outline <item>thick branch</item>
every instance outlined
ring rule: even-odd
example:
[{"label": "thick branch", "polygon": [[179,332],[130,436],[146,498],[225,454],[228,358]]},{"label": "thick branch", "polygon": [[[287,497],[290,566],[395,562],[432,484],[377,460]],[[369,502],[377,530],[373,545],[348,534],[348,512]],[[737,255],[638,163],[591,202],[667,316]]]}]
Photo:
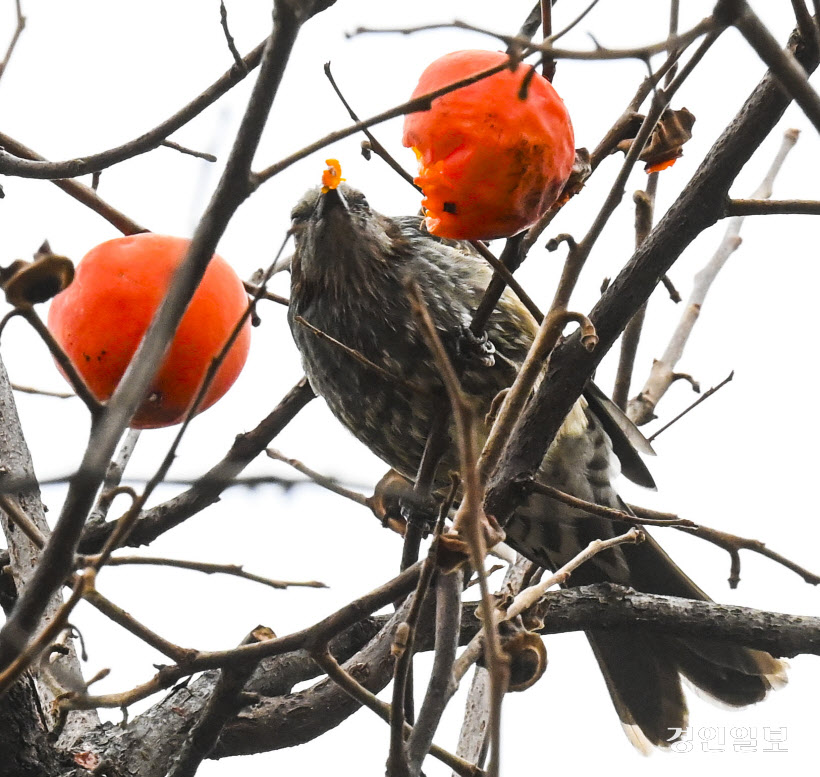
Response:
[{"label": "thick branch", "polygon": [[[731,21],[775,76],[786,91],[797,103],[814,126],[820,133],[820,96],[811,86],[808,81],[808,75],[812,72],[812,68],[807,68],[789,51],[784,51],[770,32],[744,0],[721,0],[716,7],[716,15],[724,12],[733,17]],[[811,41],[804,42],[814,48],[815,40],[813,35]]]},{"label": "thick branch", "polygon": [[681,636],[729,642],[768,652],[777,657],[793,657],[800,654],[820,655],[820,618],[768,612],[745,607],[643,593],[611,583],[550,592],[538,609],[545,619],[545,626],[541,631],[546,634],[602,628],[608,629],[641,627],[670,636]]},{"label": "thick branch", "polygon": [[[548,447],[589,378],[634,313],[643,305],[661,278],[691,242],[722,215],[729,187],[750,156],[777,123],[791,101],[774,76],[767,74],[707,155],[687,187],[609,287],[590,315],[599,337],[599,345],[591,352],[584,347],[577,332],[553,351],[546,377],[517,426],[516,432],[493,475],[487,499],[487,511],[500,520],[506,519],[524,495],[519,483],[535,473]],[[815,47],[802,47],[799,37],[793,36],[791,46],[804,69],[812,72],[819,62]]]},{"label": "thick branch", "polygon": [[146,392],[170,340],[206,268],[218,241],[233,213],[249,194],[248,180],[250,165],[300,26],[293,15],[277,6],[272,34],[267,44],[260,72],[220,183],[194,235],[185,260],[175,275],[170,288],[135,356],[110,401],[94,425],[80,471],[73,479],[59,519],[32,580],[0,633],[0,669],[7,667],[35,629],[50,596],[68,576],[82,529],[119,438]]}]

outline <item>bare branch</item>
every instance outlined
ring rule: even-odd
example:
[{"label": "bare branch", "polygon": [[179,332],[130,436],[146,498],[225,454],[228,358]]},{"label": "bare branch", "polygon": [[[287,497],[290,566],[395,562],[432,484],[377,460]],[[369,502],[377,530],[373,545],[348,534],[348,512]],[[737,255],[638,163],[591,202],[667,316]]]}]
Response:
[{"label": "bare branch", "polygon": [[230,217],[249,193],[248,180],[250,165],[300,25],[294,16],[277,4],[273,32],[266,46],[260,72],[221,181],[194,235],[185,260],[175,274],[169,290],[139,348],[112,397],[93,428],[80,471],[71,484],[59,519],[35,573],[0,632],[0,668],[5,669],[15,657],[19,641],[32,633],[50,597],[68,575],[85,520],[118,440],[144,396],[169,342],[204,272]]},{"label": "bare branch", "polygon": [[459,638],[461,619],[461,600],[463,577],[461,569],[449,574],[440,574],[436,581],[436,643],[434,661],[425,696],[407,746],[410,771],[410,775],[419,775],[424,759],[432,745],[432,741],[447,703],[452,695],[452,670]]},{"label": "bare branch", "polygon": [[228,25],[227,15],[227,11],[224,0],[220,0],[220,21],[224,34],[228,48],[234,60],[234,68],[240,73],[246,76],[249,71],[248,66],[242,58],[237,49],[233,37],[230,32]]},{"label": "bare branch", "polygon": [[101,696],[68,695],[59,701],[62,709],[87,709],[97,707],[112,707],[117,708],[127,706],[170,687],[183,678],[203,670],[227,667],[303,649],[310,651],[317,645],[323,645],[367,615],[408,594],[416,587],[422,564],[415,564],[392,580],[351,603],[306,629],[278,638],[264,642],[223,651],[201,652],[183,664],[163,667],[151,680],[126,692]]},{"label": "bare branch", "polygon": [[214,163],[218,161],[216,156],[212,154],[191,149],[169,140],[163,140],[159,145],[175,150],[184,155],[190,156],[209,162]]},{"label": "bare branch", "polygon": [[726,215],[730,217],[740,217],[760,215],[778,215],[782,214],[795,215],[820,215],[820,201],[800,200],[735,199],[730,199],[726,207]]},{"label": "bare branch", "polygon": [[[416,190],[421,191],[421,188],[414,182],[413,178],[395,159],[370,131],[367,127],[363,131],[369,142],[369,148],[391,167],[399,176],[413,186]],[[343,95],[334,78],[331,71],[330,62],[324,64],[324,72],[334,91],[344,106],[351,118],[355,122],[360,122],[360,118],[352,108]]]},{"label": "bare branch", "polygon": [[[224,727],[244,704],[241,693],[256,668],[256,664],[250,661],[246,664],[224,669],[215,685],[213,692],[199,719],[189,734],[177,758],[168,773],[168,777],[194,777],[202,763],[213,749]],[[265,627],[258,627],[243,639],[242,644],[252,644],[274,638],[273,632]]]},{"label": "bare branch", "polygon": [[120,146],[100,153],[87,155],[77,159],[59,162],[50,162],[23,154],[3,140],[0,144],[10,153],[0,153],[0,174],[31,178],[50,179],[73,178],[98,172],[121,162],[152,150],[157,147],[173,133],[189,122],[245,78],[246,74],[260,65],[266,41],[262,42],[243,59],[247,69],[243,72],[233,67],[191,102],[161,124],[136,138]]},{"label": "bare branch", "polygon": [[17,21],[16,26],[3,59],[0,63],[0,77],[1,79],[8,65],[17,43],[25,27],[26,19],[22,12],[20,0],[15,0],[16,15]]},{"label": "bare branch", "polygon": [[62,392],[40,389],[15,383],[11,384],[13,390],[21,393],[65,399],[77,397],[75,393],[69,392]]},{"label": "bare branch", "polygon": [[[248,572],[240,565],[230,564],[222,564],[198,561],[157,557],[127,556],[114,556],[107,560],[107,566],[141,565],[160,566],[183,569],[200,572],[207,574],[223,574],[240,578],[265,585],[280,590],[292,587],[327,588],[326,584],[319,581],[293,581],[273,579]],[[85,557],[89,563],[93,563],[95,557]]]},{"label": "bare branch", "polygon": [[356,122],[346,128],[331,133],[259,172],[254,179],[257,186],[278,174],[298,161],[327,146],[372,126],[408,113],[428,110],[433,99],[482,80],[508,67],[510,62],[506,61],[493,67],[429,93],[420,96],[385,111],[365,120]]},{"label": "bare branch", "polygon": [[[610,285],[590,315],[600,339],[599,346],[591,353],[584,348],[577,334],[571,335],[553,351],[547,373],[519,422],[518,427],[491,479],[485,509],[503,523],[523,495],[517,484],[537,470],[548,447],[592,373],[636,310],[646,301],[660,278],[698,234],[715,222],[721,213],[728,188],[747,160],[780,119],[790,101],[773,75],[767,74],[748,99],[738,115],[713,146],[687,186],[623,270]],[[807,72],[817,68],[818,52],[799,47],[800,40],[794,37],[790,43]]]},{"label": "bare branch", "polygon": [[536,52],[555,59],[564,59],[594,61],[625,59],[633,58],[643,60],[671,49],[685,48],[694,41],[706,35],[722,30],[726,23],[714,17],[708,17],[681,35],[673,35],[664,40],[647,46],[618,49],[597,46],[593,51],[580,51],[556,48],[549,43],[535,44],[528,38],[505,35],[492,30],[456,20],[448,23],[437,23],[399,28],[377,28],[360,27],[350,33],[350,37],[365,34],[386,34],[397,33],[405,35],[439,29],[458,29],[481,33],[496,38],[509,46],[517,47],[523,56]]},{"label": "bare branch", "polygon": [[[792,52],[783,49],[745,0],[720,0],[716,7],[716,15],[726,15],[726,20],[736,27],[778,80],[786,91],[797,103],[818,132],[820,132],[820,95],[809,85],[807,72],[800,64]],[[810,41],[803,39],[804,45],[815,45],[816,35]]]},{"label": "bare branch", "polygon": [[722,381],[709,389],[683,411],[676,416],[651,435],[648,439],[650,443],[656,439],[661,433],[665,431],[696,407],[707,399],[731,381],[734,376],[734,370]]},{"label": "bare branch", "polygon": [[[101,216],[124,234],[129,235],[147,231],[144,227],[110,205],[99,196],[94,189],[76,181],[54,179],[53,183],[63,191]],[[46,160],[34,151],[4,133],[0,132],[0,144],[5,150],[14,154],[21,159],[30,160],[46,163]]]},{"label": "bare branch", "polygon": [[[740,232],[744,217],[738,216],[730,220],[721,243],[710,261],[696,274],[692,290],[678,325],[671,337],[662,357],[654,362],[649,376],[640,394],[628,403],[628,415],[639,426],[654,419],[656,406],[675,380],[675,368],[682,356],[711,286],[731,255],[741,244]],[[771,196],[772,185],[786,158],[796,142],[799,134],[794,130],[786,130],[779,150],[774,159],[766,176],[753,194],[755,200]]]}]

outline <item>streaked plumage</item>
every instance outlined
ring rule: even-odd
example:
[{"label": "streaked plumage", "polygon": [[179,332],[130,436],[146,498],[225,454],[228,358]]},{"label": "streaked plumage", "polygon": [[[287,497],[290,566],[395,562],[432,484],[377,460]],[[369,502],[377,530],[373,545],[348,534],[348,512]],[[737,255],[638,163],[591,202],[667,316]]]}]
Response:
[{"label": "streaked plumage", "polygon": [[[414,326],[403,284],[408,275],[418,284],[450,357],[461,366],[462,387],[475,399],[480,415],[485,415],[498,392],[511,384],[535,334],[535,322],[511,292],[504,293],[486,328],[495,352],[491,366],[462,353],[462,337],[492,275],[489,267],[459,243],[435,239],[422,230],[420,217],[388,218],[371,210],[361,193],[344,185],[339,192],[310,191],[293,210],[296,249],[292,263],[290,323],[311,386],[324,398],[334,415],[359,439],[386,462],[411,480],[415,475],[437,403],[444,401],[440,378],[423,339]],[[636,745],[663,745],[676,728],[685,728],[687,712],[680,681],[680,673],[719,701],[738,706],[760,701],[773,684],[784,681],[783,664],[765,653],[714,642],[665,637],[630,628],[622,632],[594,631],[588,635],[622,722]],[[647,486],[652,480],[628,442],[632,434],[626,421],[593,386],[571,413],[541,464],[539,479],[585,500],[625,509],[611,482],[616,463],[613,441],[627,475]],[[505,526],[509,545],[548,569],[563,564],[593,539],[611,537],[627,528],[534,494]],[[572,575],[574,585],[611,581],[648,592],[700,599],[708,598],[651,539],[639,546],[622,546],[599,555]],[[361,354],[382,371],[369,367],[299,323],[298,317]],[[438,468],[443,475],[457,465],[452,450]]]}]

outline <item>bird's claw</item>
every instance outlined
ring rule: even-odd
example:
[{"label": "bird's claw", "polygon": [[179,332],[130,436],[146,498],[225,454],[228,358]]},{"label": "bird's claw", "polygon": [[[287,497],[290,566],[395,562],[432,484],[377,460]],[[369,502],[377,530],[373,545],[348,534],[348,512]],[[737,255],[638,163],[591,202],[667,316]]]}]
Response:
[{"label": "bird's claw", "polygon": [[496,349],[485,330],[481,335],[477,335],[467,326],[461,325],[457,345],[457,355],[467,363],[477,363],[485,367],[492,367],[495,362]]}]

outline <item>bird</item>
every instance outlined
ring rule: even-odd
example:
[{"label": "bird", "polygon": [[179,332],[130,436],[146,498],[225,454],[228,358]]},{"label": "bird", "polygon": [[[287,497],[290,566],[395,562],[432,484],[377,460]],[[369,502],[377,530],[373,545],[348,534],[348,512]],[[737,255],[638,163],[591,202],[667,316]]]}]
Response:
[{"label": "bird", "polygon": [[[415,478],[430,429],[444,396],[441,376],[422,334],[415,324],[405,286],[411,278],[429,311],[448,356],[458,369],[462,388],[484,419],[497,395],[512,384],[538,329],[535,320],[512,292],[506,289],[487,322],[485,336],[477,341],[466,334],[493,272],[468,243],[441,239],[428,233],[419,215],[388,217],[371,208],[363,193],[346,184],[313,188],[298,201],[291,214],[295,249],[290,259],[291,287],[288,322],[310,384],[340,422],[369,449],[409,481]],[[626,735],[643,752],[666,746],[687,727],[688,713],[681,676],[717,702],[743,707],[762,700],[770,690],[785,683],[785,664],[765,652],[718,641],[665,635],[637,629],[591,629],[586,633]],[[647,450],[641,433],[593,384],[575,404],[541,462],[537,480],[586,501],[628,511],[612,484],[620,463],[624,475],[647,487],[655,484],[636,450]],[[508,545],[546,570],[559,568],[595,539],[606,539],[628,530],[628,525],[592,515],[538,493],[530,494],[504,525]],[[676,565],[650,535],[641,545],[619,545],[592,558],[573,573],[570,586],[612,582],[649,593],[705,600],[709,597]],[[446,448],[436,471],[437,485],[445,485],[447,473],[459,467],[454,444]]]}]

